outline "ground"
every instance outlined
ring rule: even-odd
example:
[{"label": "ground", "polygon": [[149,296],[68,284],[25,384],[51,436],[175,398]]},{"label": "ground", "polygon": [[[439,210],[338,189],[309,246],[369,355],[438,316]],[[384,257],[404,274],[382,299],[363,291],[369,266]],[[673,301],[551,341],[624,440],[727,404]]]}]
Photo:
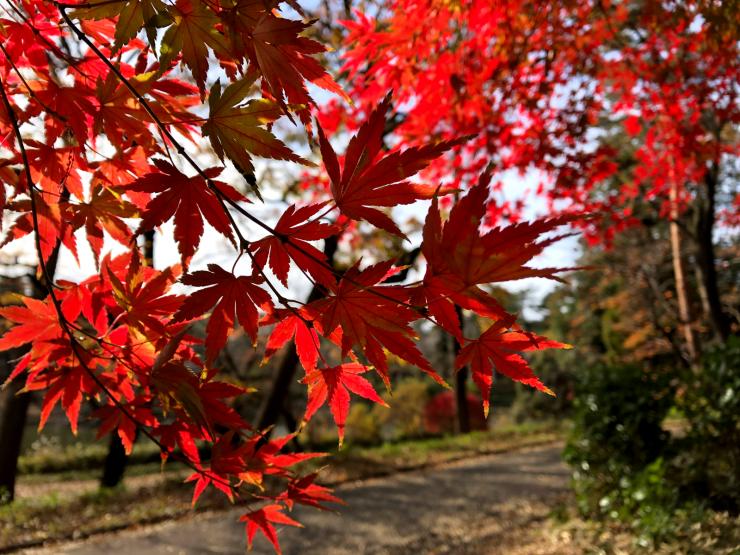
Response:
[{"label": "ground", "polygon": [[[567,494],[569,472],[561,461],[559,443],[506,453],[477,457],[423,470],[405,472],[386,477],[344,484],[336,492],[348,504],[337,512],[320,512],[310,509],[296,509],[296,517],[306,525],[303,529],[284,528],[280,534],[284,554],[384,554],[393,555],[428,553],[441,554],[554,553],[540,550],[545,547],[539,529],[558,500]],[[148,553],[167,554],[244,553],[245,540],[243,527],[237,522],[239,510],[206,514],[197,514],[188,519],[94,538],[86,541],[34,551],[38,554],[62,553],[75,555]],[[272,553],[270,546],[262,539],[255,542],[254,553]]]}]

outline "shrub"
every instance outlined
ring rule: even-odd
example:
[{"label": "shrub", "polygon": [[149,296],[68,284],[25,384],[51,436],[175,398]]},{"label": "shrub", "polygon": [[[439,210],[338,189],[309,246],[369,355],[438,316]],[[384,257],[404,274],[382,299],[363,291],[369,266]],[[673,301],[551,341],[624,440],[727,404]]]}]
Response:
[{"label": "shrub", "polygon": [[391,395],[387,393],[383,396],[390,406],[386,407],[379,405],[373,406],[373,412],[378,420],[383,438],[387,440],[397,440],[411,438],[418,438],[427,435],[424,424],[425,409],[430,397],[428,390],[430,385],[422,379],[409,378],[400,382],[395,386]]},{"label": "shrub", "polygon": [[681,471],[681,483],[685,496],[705,498],[712,508],[737,513],[740,509],[740,337],[731,337],[727,343],[705,354],[702,361],[701,371],[691,375],[685,390],[678,400],[678,406],[688,420],[688,429],[685,437],[680,440],[677,449],[679,453],[677,466]]},{"label": "shrub", "polygon": [[346,421],[345,428],[348,442],[361,445],[374,445],[381,442],[380,426],[374,411],[365,403],[354,403],[351,407]]},{"label": "shrub", "polygon": [[586,370],[578,377],[574,407],[574,427],[565,450],[566,461],[574,467],[574,484],[581,512],[591,516],[615,511],[614,503],[602,501],[624,484],[624,478],[637,475],[657,459],[664,451],[669,436],[660,426],[673,402],[673,391],[666,373],[635,365],[594,367]]},{"label": "shrub", "polygon": [[[574,467],[574,485],[580,510],[586,515],[616,519],[628,525],[639,534],[641,545],[654,545],[679,534],[708,517],[707,509],[727,511],[736,514],[740,508],[740,354],[740,339],[732,338],[726,344],[705,354],[699,369],[683,372],[650,372],[638,366],[607,367],[588,370],[579,376],[574,415],[574,428],[565,451],[566,460]],[[672,439],[660,427],[669,410],[684,415],[687,425],[685,433]],[[683,384],[674,395],[676,382]]]}]

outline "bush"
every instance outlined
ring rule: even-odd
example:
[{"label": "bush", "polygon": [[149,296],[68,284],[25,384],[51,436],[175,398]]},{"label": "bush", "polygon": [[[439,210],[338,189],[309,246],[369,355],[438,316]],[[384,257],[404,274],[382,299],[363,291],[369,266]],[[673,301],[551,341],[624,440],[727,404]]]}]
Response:
[{"label": "bush", "polygon": [[396,441],[406,439],[420,438],[428,435],[424,426],[424,420],[425,408],[429,400],[429,384],[423,380],[412,378],[407,378],[396,385],[391,393],[387,392],[383,394],[384,400],[388,403],[388,407],[377,404],[371,406],[359,403],[352,405],[346,424],[348,442],[365,445],[379,444],[384,441]]},{"label": "bush", "polygon": [[639,543],[644,546],[654,546],[674,537],[680,528],[687,522],[695,522],[701,520],[705,506],[700,502],[683,499],[674,479],[677,468],[663,457],[659,457],[633,474],[623,474],[616,485],[599,499],[600,516],[607,516],[627,524],[637,533]]},{"label": "bush", "polygon": [[682,486],[685,496],[705,498],[712,508],[737,513],[740,509],[740,338],[732,336],[726,344],[706,353],[703,358],[701,371],[691,375],[685,390],[678,400],[678,406],[688,421],[687,435],[679,441],[677,447]]},{"label": "bush", "polygon": [[403,439],[421,438],[427,435],[424,425],[424,418],[425,408],[430,398],[428,381],[414,378],[408,378],[398,383],[393,389],[392,395],[386,393],[383,397],[389,405],[389,408],[378,405],[373,406],[373,412],[376,416],[381,427],[381,432],[383,439],[393,441]]},{"label": "bush", "polygon": [[375,445],[381,443],[380,426],[378,420],[375,414],[367,404],[359,402],[352,404],[346,421],[345,428],[347,439],[349,443],[361,445]]},{"label": "bush", "polygon": [[625,479],[636,477],[663,454],[669,436],[660,426],[673,403],[673,393],[667,374],[636,365],[597,367],[587,369],[578,377],[574,407],[574,427],[565,450],[566,461],[574,468],[574,484],[580,509],[584,514],[592,516],[619,513],[620,508],[614,504],[624,503],[624,494],[613,495],[625,487]]},{"label": "bush", "polygon": [[[574,485],[580,510],[587,516],[612,518],[625,523],[639,534],[641,545],[655,545],[710,517],[709,509],[737,514],[740,507],[740,363],[740,338],[731,338],[727,344],[705,354],[699,369],[683,372],[650,372],[638,366],[609,367],[585,371],[579,378],[574,413],[574,428],[565,451],[566,460],[574,467]],[[661,429],[661,424],[670,410],[685,417],[686,432],[673,439]],[[683,385],[679,389],[673,386],[677,381]]]},{"label": "bush", "polygon": [[[558,351],[554,350],[541,351],[530,354],[531,366],[537,369],[537,375],[544,384],[555,392],[556,397],[552,397],[530,387],[511,382],[515,387],[513,402],[511,404],[511,415],[515,422],[523,422],[529,420],[561,419],[570,416],[573,408],[574,394],[574,375],[573,368],[583,366],[582,361],[578,361],[575,349]],[[498,388],[499,384],[495,384],[494,395]],[[493,406],[502,406],[494,401]]]}]

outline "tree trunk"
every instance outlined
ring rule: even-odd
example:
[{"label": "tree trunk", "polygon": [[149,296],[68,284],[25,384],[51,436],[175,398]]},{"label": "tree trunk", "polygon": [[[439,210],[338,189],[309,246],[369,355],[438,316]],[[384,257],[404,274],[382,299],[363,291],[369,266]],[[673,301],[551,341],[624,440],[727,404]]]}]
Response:
[{"label": "tree trunk", "polygon": [[679,216],[677,194],[677,186],[674,178],[671,183],[670,196],[670,235],[671,247],[675,284],[677,296],[680,326],[684,337],[688,358],[692,364],[696,362],[698,355],[692,322],[687,287],[681,254],[681,236],[678,221]]},{"label": "tree trunk", "polygon": [[[471,430],[469,408],[467,400],[467,390],[468,368],[464,367],[458,370],[455,377],[455,388],[456,408],[457,424],[456,429],[459,434],[468,434]],[[462,328],[464,328],[463,314],[460,306],[456,305],[456,311]],[[454,352],[456,358],[462,347],[456,338],[455,339]]]},{"label": "tree trunk", "polygon": [[[113,488],[120,484],[124,477],[129,458],[119,436],[114,430],[110,436],[108,452],[104,461],[103,470],[100,481],[100,486],[106,488]],[[150,267],[154,267],[154,230],[149,230],[144,233],[144,241],[142,249],[145,264]],[[138,431],[134,438],[134,444],[138,436]]]},{"label": "tree trunk", "polygon": [[715,205],[717,174],[716,164],[712,169],[707,171],[705,179],[705,189],[706,197],[703,202],[699,203],[699,212],[696,227],[697,259],[701,278],[700,283],[702,295],[706,302],[705,311],[716,337],[724,342],[728,339],[730,332],[730,323],[722,307],[718,284],[718,278],[715,263],[715,255],[713,237],[715,218]]},{"label": "tree trunk", "polygon": [[[270,390],[261,407],[257,421],[257,429],[264,430],[274,425],[285,411],[284,405],[297,370],[299,363],[295,345],[291,343],[288,348],[273,379]],[[267,433],[269,438],[269,430]]]},{"label": "tree trunk", "polygon": [[[467,390],[468,368],[463,366],[456,374],[455,387],[457,422],[457,432],[460,434],[468,434],[471,430],[469,410],[467,400]],[[456,341],[456,351],[459,351],[459,345]]]},{"label": "tree trunk", "polygon": [[142,253],[144,257],[144,261],[147,266],[154,267],[154,242],[155,234],[154,230],[148,230],[143,235],[144,239],[142,249]]},{"label": "tree trunk", "polygon": [[[285,405],[289,395],[289,391],[299,365],[299,361],[294,343],[291,342],[274,377],[269,392],[265,398],[260,409],[256,420],[258,429],[265,430],[277,423],[280,416],[289,410]],[[334,258],[338,245],[338,236],[327,238],[324,247],[324,253],[329,264],[333,265]],[[322,289],[314,285],[308,297],[307,302],[318,300],[324,296]],[[267,430],[265,437],[269,437],[271,430]]]},{"label": "tree trunk", "polygon": [[110,434],[109,447],[104,463],[103,473],[101,477],[100,486],[106,488],[113,488],[120,484],[123,479],[128,460],[128,456],[117,432],[115,430]]},{"label": "tree trunk", "polygon": [[[15,485],[17,473],[18,461],[21,451],[23,436],[27,418],[27,414],[31,399],[30,393],[19,393],[23,386],[22,381],[18,379],[8,385],[4,392],[5,400],[0,429],[0,504],[12,502],[15,496]],[[8,375],[12,364],[10,353],[4,353],[2,357],[2,366],[7,368],[2,369],[3,378]]]}]

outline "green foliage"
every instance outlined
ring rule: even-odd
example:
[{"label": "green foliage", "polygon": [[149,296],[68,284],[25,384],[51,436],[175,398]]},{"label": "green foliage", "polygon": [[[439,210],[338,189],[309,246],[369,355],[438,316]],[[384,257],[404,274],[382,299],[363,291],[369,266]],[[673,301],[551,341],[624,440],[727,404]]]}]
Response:
[{"label": "green foliage", "polygon": [[574,426],[565,451],[565,459],[574,469],[573,478],[579,508],[584,515],[625,519],[632,515],[637,504],[641,506],[648,498],[659,505],[664,496],[663,492],[657,492],[649,487],[656,483],[655,476],[663,467],[661,456],[667,444],[668,434],[660,427],[672,404],[673,394],[667,374],[639,365],[595,367],[583,370],[578,377],[574,407]]},{"label": "green foliage", "polygon": [[378,444],[384,441],[398,441],[408,439],[420,438],[429,435],[425,427],[424,415],[426,406],[429,400],[429,384],[423,380],[414,378],[407,378],[396,385],[391,393],[387,392],[382,396],[389,406],[376,405],[372,406],[360,403],[353,404],[346,422],[346,428],[347,438],[349,442],[362,445],[371,445]]},{"label": "green foliage", "polygon": [[[687,527],[708,517],[708,510],[722,510],[737,514],[740,504],[740,340],[733,338],[725,345],[706,354],[699,369],[682,373],[674,369],[661,371],[635,365],[600,367],[582,371],[578,381],[574,415],[574,427],[565,452],[566,459],[574,468],[574,485],[579,507],[583,515],[620,521],[635,531],[641,546],[652,546],[683,534]],[[684,415],[684,420],[675,437],[671,437],[661,426],[669,413]]]},{"label": "green foliage", "polygon": [[[514,384],[515,390],[514,398],[511,404],[511,416],[518,422],[523,422],[529,420],[541,420],[551,418],[567,418],[573,410],[574,392],[575,386],[573,368],[577,367],[579,353],[574,349],[569,350],[555,350],[532,353],[529,357],[532,367],[538,368],[538,373],[543,383],[555,392],[557,396],[543,395],[535,390]],[[556,334],[550,334],[553,338],[562,339]],[[494,403],[495,408],[501,405]]]},{"label": "green foliage", "polygon": [[[701,515],[703,507],[700,503],[682,503],[679,490],[671,479],[673,470],[663,457],[659,457],[633,474],[623,474],[618,483],[599,500],[599,509],[602,514],[629,524],[638,532],[639,542],[645,546],[663,542],[676,533],[679,524],[686,520],[687,515],[692,520]],[[679,510],[683,513],[679,519],[677,514]]]},{"label": "green foliage", "polygon": [[577,480],[593,481],[610,490],[619,480],[623,471],[632,472],[640,470],[656,459],[662,451],[667,439],[667,434],[660,426],[672,403],[672,393],[667,374],[654,371],[638,365],[596,367],[584,370],[578,379],[574,409],[574,428],[566,450],[566,460],[577,468]]},{"label": "green foliage", "polygon": [[345,428],[348,441],[354,444],[363,445],[374,445],[381,442],[380,427],[377,416],[368,404],[364,403],[354,403],[351,408],[346,421]]},{"label": "green foliage", "polygon": [[[63,446],[46,436],[43,437],[32,445],[30,450],[19,458],[19,474],[57,473],[71,471],[97,470],[101,468],[107,453],[107,444],[77,442]],[[159,449],[154,445],[143,444],[136,446],[129,459],[129,464],[141,464],[161,461]]]},{"label": "green foliage", "polygon": [[384,439],[394,440],[418,438],[427,435],[424,425],[424,409],[429,400],[429,383],[423,379],[409,378],[398,383],[394,388],[392,394],[387,394],[383,396],[390,408],[379,406],[373,407],[373,411],[377,416],[382,429]]},{"label": "green foliage", "polygon": [[727,343],[705,354],[701,370],[687,380],[689,385],[678,401],[678,406],[685,416],[689,425],[687,435],[680,441],[682,482],[687,495],[705,497],[713,508],[735,512],[740,511],[740,337],[731,337]]}]

